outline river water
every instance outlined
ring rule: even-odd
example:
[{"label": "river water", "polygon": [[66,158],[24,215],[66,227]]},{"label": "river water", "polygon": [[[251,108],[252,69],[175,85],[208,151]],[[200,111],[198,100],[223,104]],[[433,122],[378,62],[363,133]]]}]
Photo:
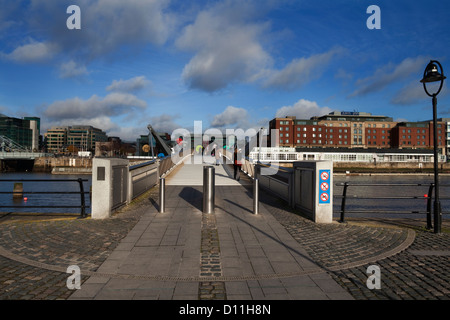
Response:
[{"label": "river water", "polygon": [[[405,217],[424,218],[426,214],[396,214],[376,213],[376,211],[418,211],[425,212],[427,207],[427,198],[423,196],[428,193],[429,184],[434,182],[434,175],[410,175],[400,174],[396,175],[372,175],[356,176],[334,175],[334,200],[334,216],[339,218],[340,214],[343,187],[335,185],[344,182],[348,182],[352,185],[348,188],[346,206],[346,217]],[[41,191],[76,192],[80,191],[78,182],[23,182],[24,197],[27,197],[27,202],[23,199],[13,200],[12,194],[0,194],[0,206],[17,206],[21,208],[0,208],[0,212],[32,212],[81,213],[79,208],[31,208],[31,206],[80,206],[80,195],[70,194],[26,194],[31,191]],[[0,173],[0,180],[42,179],[47,180],[55,180],[59,179],[74,180],[80,178],[89,180],[84,183],[84,190],[89,191],[91,187],[91,175],[53,175],[49,173]],[[442,212],[450,213],[450,199],[441,199],[450,197],[450,176],[441,174],[440,179],[440,192]],[[0,192],[13,192],[14,182],[0,181]],[[363,197],[417,197],[417,199],[400,199],[396,200],[376,199],[360,199]],[[358,186],[358,184],[403,184],[398,186]],[[350,213],[359,210],[370,211],[370,214]],[[86,205],[90,206],[90,197],[86,195]],[[423,186],[405,186],[404,184],[423,184]],[[448,218],[450,214],[444,214],[444,218]],[[90,207],[85,212],[90,213]],[[354,194],[360,198],[356,199]]]},{"label": "river water", "polygon": [[[70,213],[80,213],[82,209],[76,208],[32,208],[32,206],[81,206],[81,198],[80,194],[32,194],[28,192],[80,192],[79,182],[75,181],[50,181],[53,180],[77,180],[78,178],[89,180],[82,183],[85,191],[89,192],[91,187],[91,175],[53,175],[50,173],[0,173],[0,192],[12,192],[14,187],[14,181],[1,181],[4,180],[15,180],[23,184],[23,197],[19,199],[13,199],[13,194],[0,194],[0,206],[18,206],[18,208],[0,208],[0,212],[31,212]],[[85,204],[90,207],[90,199],[89,194],[85,194]],[[22,179],[27,180],[51,180],[43,182],[27,181],[21,182]],[[90,208],[86,208],[86,213],[90,213]]]},{"label": "river water", "polygon": [[[401,217],[416,218],[425,218],[426,214],[411,214],[401,213],[397,214],[387,213],[376,213],[376,211],[394,211],[396,212],[405,211],[409,212],[414,211],[426,212],[427,208],[427,196],[430,184],[434,182],[434,175],[418,175],[399,174],[395,175],[368,175],[356,176],[334,175],[334,204],[333,209],[335,217],[339,217],[341,208],[343,187],[335,184],[348,182],[350,186],[348,187],[347,192],[346,208],[349,212],[344,216],[349,217],[382,217],[397,218]],[[450,213],[450,199],[443,198],[450,198],[450,175],[439,175],[440,190],[440,198],[442,213]],[[365,198],[373,198],[375,197],[385,198],[406,197],[415,197],[418,199],[362,199]],[[370,211],[370,214],[364,213],[352,213],[349,211]],[[365,184],[375,184],[378,186],[361,186]],[[449,214],[444,214],[443,217],[448,218]],[[383,184],[390,184],[390,186],[383,186]],[[417,185],[422,183],[422,187]]]}]

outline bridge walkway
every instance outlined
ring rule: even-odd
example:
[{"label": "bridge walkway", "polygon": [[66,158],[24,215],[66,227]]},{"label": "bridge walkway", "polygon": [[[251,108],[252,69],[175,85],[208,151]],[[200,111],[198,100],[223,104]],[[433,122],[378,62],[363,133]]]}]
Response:
[{"label": "bridge walkway", "polygon": [[158,205],[148,206],[141,219],[94,274],[72,295],[70,299],[145,299],[168,300],[202,300],[206,299],[229,300],[255,300],[352,299],[350,294],[340,287],[326,271],[313,261],[302,247],[261,203],[259,215],[253,214],[252,181],[242,173],[239,182],[232,178],[232,166],[224,164],[216,166],[215,209],[213,214],[202,213],[202,170],[205,164],[190,164],[189,158],[166,179],[166,211],[159,214]]}]

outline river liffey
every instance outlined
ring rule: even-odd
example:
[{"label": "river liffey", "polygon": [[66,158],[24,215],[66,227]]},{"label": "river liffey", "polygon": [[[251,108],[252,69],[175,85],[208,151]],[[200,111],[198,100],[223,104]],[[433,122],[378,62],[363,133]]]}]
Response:
[{"label": "river liffey", "polygon": [[[434,183],[434,175],[395,174],[397,175],[365,175],[357,176],[335,175],[334,180],[334,204],[333,209],[335,218],[339,217],[341,208],[343,187],[335,185],[348,182],[349,186],[347,190],[346,211],[346,217],[375,217],[398,218],[424,218],[427,216],[422,213],[415,214],[401,213],[397,214],[389,213],[376,213],[380,211],[391,212],[410,212],[414,211],[423,212],[427,211],[428,194],[430,184]],[[448,218],[450,210],[450,175],[439,175],[440,190],[440,199],[443,218]],[[350,211],[366,211],[371,213],[351,213]],[[365,198],[382,198],[380,199],[363,199]],[[398,199],[384,199],[386,198],[400,198]]]},{"label": "river liffey", "polygon": [[[80,192],[80,187],[78,181],[68,181],[71,180],[84,179],[83,186],[85,192],[89,192],[91,187],[91,175],[53,175],[49,173],[1,173],[0,176],[0,192],[13,192],[15,182],[23,184],[23,194],[20,198],[14,199],[12,194],[0,194],[0,206],[17,206],[15,207],[4,207],[0,208],[0,212],[16,212],[59,213],[81,213],[80,208],[61,208],[57,206],[81,206],[81,198],[80,194],[34,194],[31,192]],[[85,194],[85,202],[86,206],[90,207],[90,198],[89,194]],[[54,206],[54,208],[31,208],[35,206]],[[51,180],[49,181],[19,181],[21,180]],[[90,208],[86,208],[86,213],[90,214]],[[2,180],[14,180],[12,181],[1,181]],[[66,181],[55,181],[57,180],[68,180]]]}]

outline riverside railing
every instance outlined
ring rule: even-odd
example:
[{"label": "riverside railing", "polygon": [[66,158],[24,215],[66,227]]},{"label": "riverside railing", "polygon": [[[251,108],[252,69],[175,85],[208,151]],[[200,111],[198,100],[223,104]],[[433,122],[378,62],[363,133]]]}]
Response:
[{"label": "riverside railing", "polygon": [[[380,214],[426,214],[427,224],[427,229],[432,229],[432,209],[433,192],[435,187],[434,183],[418,183],[414,184],[410,183],[402,184],[389,183],[381,184],[374,184],[358,183],[352,184],[348,182],[335,184],[338,186],[343,187],[339,222],[345,222],[345,215],[348,213],[367,214],[371,214],[375,213]],[[349,210],[347,202],[348,199],[355,200],[369,201],[376,200],[426,200],[426,204],[423,208],[423,210],[384,210],[377,209],[361,210]],[[355,194],[349,195],[347,190],[351,187],[360,190],[364,187],[378,188],[399,187],[400,190],[409,187],[420,187],[427,188],[427,193],[423,195],[400,195],[394,196],[376,195],[374,191],[370,196],[366,194],[362,195]],[[440,197],[441,200],[450,200],[450,197]],[[443,187],[450,187],[449,183],[439,186]]]},{"label": "riverside railing", "polygon": [[[27,206],[19,205],[0,205],[0,208],[12,208],[16,209],[33,208],[47,208],[76,209],[80,209],[80,218],[86,218],[87,216],[86,209],[91,207],[86,204],[86,199],[85,195],[91,193],[87,191],[84,191],[84,187],[83,183],[88,181],[87,179],[83,179],[79,178],[80,179],[0,179],[0,183],[3,182],[13,182],[17,183],[30,182],[44,183],[55,182],[77,182],[79,186],[79,191],[28,191],[22,190],[18,191],[14,190],[10,192],[2,191],[1,190],[0,194],[7,194],[20,195],[22,198],[24,195],[41,194],[55,194],[61,195],[76,194],[80,195],[80,206],[66,205],[25,205]],[[62,199],[61,202],[63,203],[68,200]]]}]

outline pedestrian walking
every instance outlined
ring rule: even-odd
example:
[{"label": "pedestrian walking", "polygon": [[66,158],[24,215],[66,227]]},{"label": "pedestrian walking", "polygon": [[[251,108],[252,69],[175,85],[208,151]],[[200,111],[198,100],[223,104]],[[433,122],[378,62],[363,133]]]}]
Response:
[{"label": "pedestrian walking", "polygon": [[240,180],[240,172],[242,164],[242,158],[241,160],[242,155],[241,154],[240,149],[237,148],[237,146],[235,146],[234,151],[234,179],[238,181]]}]

